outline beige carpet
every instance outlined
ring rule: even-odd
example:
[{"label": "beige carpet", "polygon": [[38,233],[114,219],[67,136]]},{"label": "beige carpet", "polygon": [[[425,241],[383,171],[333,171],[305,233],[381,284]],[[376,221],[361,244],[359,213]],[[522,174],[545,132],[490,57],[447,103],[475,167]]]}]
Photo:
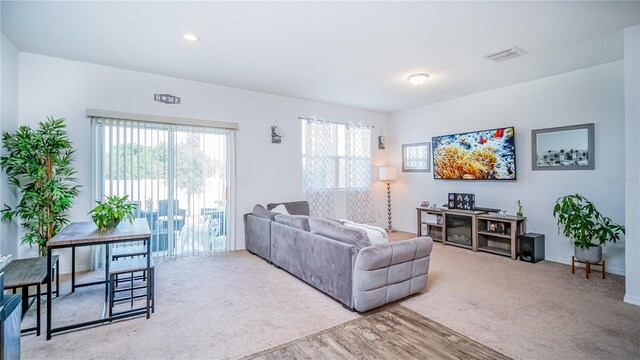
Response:
[{"label": "beige carpet", "polygon": [[598,271],[588,281],[580,270],[572,274],[569,266],[551,262],[527,263],[485,253],[473,253],[467,250],[437,243],[434,247],[428,292],[404,301],[403,305],[436,321],[514,358],[531,359],[640,359],[640,307],[623,303],[624,289],[624,277],[609,275],[606,280],[601,279]]},{"label": "beige carpet", "polygon": [[[205,359],[238,358],[296,340],[360,317],[346,310],[338,303],[288,274],[245,252],[157,262],[156,279],[156,311],[150,319],[137,318],[55,336],[49,342],[42,336],[27,335],[22,338],[23,359],[126,359]],[[569,267],[547,262],[529,264],[501,257],[435,244],[428,291],[401,302],[406,307],[485,345],[516,359],[640,359],[640,307],[622,303],[623,279],[614,275],[603,281],[595,276],[589,281],[580,274],[572,275]],[[63,324],[62,318],[87,318],[82,314],[100,315],[103,290],[98,287],[80,289],[76,294],[68,294],[69,289],[67,281],[62,287],[63,297],[54,300],[54,320],[57,326]],[[35,317],[32,309],[22,326],[29,326]]]}]

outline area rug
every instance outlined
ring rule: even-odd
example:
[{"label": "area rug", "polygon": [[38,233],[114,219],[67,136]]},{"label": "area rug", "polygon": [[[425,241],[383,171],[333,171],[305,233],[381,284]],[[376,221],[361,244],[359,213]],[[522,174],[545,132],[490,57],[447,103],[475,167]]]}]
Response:
[{"label": "area rug", "polygon": [[402,306],[397,305],[303,338],[244,358],[261,360],[282,359],[386,359],[392,360],[403,359],[511,359],[498,352]]}]

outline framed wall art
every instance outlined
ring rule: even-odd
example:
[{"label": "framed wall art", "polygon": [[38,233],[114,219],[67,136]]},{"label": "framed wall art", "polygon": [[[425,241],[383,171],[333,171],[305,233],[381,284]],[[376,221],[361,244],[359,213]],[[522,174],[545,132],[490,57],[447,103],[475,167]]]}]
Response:
[{"label": "framed wall art", "polygon": [[431,144],[430,142],[424,142],[422,143],[406,144],[402,145],[402,172],[430,172]]},{"label": "framed wall art", "polygon": [[585,124],[551,128],[532,130],[532,170],[595,170],[595,156],[594,123]]}]

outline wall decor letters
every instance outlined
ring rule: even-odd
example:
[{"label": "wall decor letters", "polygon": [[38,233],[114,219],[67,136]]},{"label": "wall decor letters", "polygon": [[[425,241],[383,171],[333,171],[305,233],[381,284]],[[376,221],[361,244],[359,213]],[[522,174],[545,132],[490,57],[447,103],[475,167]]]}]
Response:
[{"label": "wall decor letters", "polygon": [[163,102],[161,103],[170,104],[179,104],[181,103],[181,99],[180,97],[168,94],[154,94],[154,101]]}]

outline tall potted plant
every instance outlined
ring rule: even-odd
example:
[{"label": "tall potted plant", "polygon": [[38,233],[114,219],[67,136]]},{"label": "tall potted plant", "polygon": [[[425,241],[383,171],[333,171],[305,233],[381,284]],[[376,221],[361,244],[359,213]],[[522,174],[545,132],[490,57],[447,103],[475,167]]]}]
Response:
[{"label": "tall potted plant", "polygon": [[13,134],[2,132],[2,143],[7,154],[0,156],[0,167],[6,171],[9,183],[15,187],[18,193],[18,204],[12,208],[7,205],[1,211],[3,220],[9,221],[15,217],[19,218],[26,232],[21,240],[21,244],[38,245],[40,255],[46,254],[46,243],[68,223],[67,212],[71,207],[73,200],[78,194],[79,185],[76,185],[75,172],[71,165],[74,151],[67,135],[64,119],[55,119],[49,116],[46,121],[40,122],[37,130],[23,125]]},{"label": "tall potted plant", "polygon": [[625,227],[615,223],[608,217],[603,216],[596,208],[594,204],[579,194],[574,194],[558,198],[554,207],[553,214],[557,220],[558,230],[563,232],[564,235],[572,240],[574,244],[574,254],[577,260],[584,262],[599,263],[602,259],[602,245],[609,241],[615,242],[620,239],[620,235],[625,233]]}]

